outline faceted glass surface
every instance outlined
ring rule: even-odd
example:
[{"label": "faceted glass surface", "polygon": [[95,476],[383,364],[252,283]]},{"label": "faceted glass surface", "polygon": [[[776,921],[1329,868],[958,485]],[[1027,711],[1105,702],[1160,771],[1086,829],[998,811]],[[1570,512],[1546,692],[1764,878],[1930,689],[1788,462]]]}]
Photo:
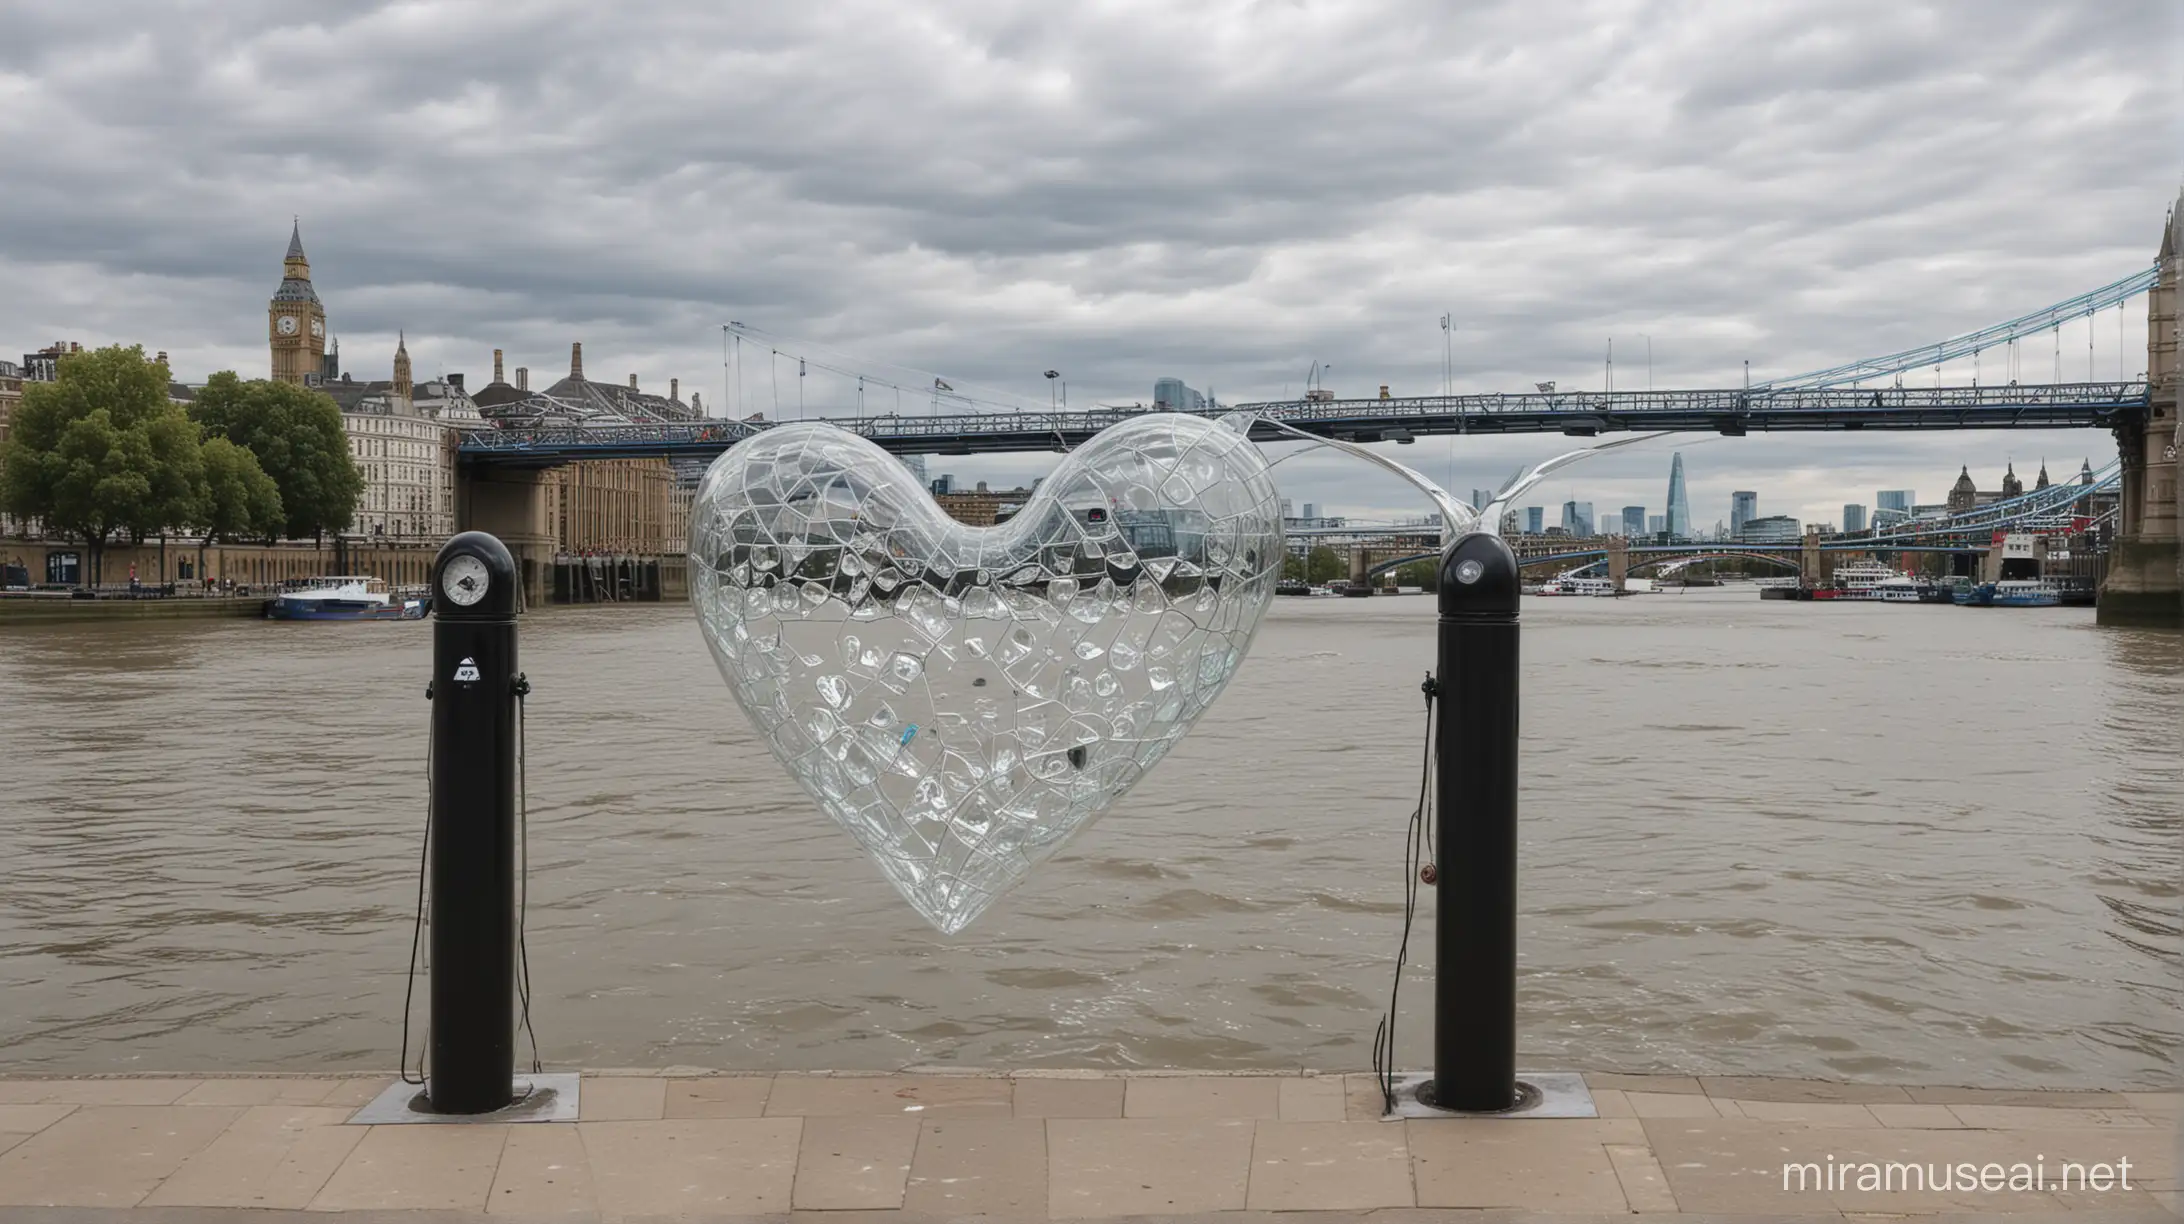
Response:
[{"label": "faceted glass surface", "polygon": [[690,539],[692,597],[707,642],[734,695],[800,785],[863,847],[902,896],[938,930],[956,933],[1141,779],[1216,697],[1239,665],[1270,601],[1283,556],[1279,502],[1264,459],[1235,425],[1164,412],[1130,419],[1077,448],[1006,523],[978,529],[951,520],[899,461],[858,436],[820,422],[776,426],[726,452],[709,468],[693,508]]}]

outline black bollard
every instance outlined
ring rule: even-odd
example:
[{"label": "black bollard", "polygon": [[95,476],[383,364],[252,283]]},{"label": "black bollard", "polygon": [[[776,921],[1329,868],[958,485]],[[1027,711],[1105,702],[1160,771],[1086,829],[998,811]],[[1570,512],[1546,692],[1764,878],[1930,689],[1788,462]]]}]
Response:
[{"label": "black bollard", "polygon": [[1437,661],[1439,723],[1436,731],[1437,853],[1434,1072],[1427,1104],[1449,1110],[1498,1111],[1516,1107],[1515,1028],[1519,639],[1519,579],[1516,559],[1507,542],[1482,531],[1461,537],[1444,552],[1438,576],[1439,611]]},{"label": "black bollard", "polygon": [[435,620],[431,726],[430,1009],[428,1100],[435,1113],[476,1114],[497,1110],[513,1100],[516,899],[517,569],[503,542],[484,532],[466,532],[451,538],[435,559],[431,595]]}]

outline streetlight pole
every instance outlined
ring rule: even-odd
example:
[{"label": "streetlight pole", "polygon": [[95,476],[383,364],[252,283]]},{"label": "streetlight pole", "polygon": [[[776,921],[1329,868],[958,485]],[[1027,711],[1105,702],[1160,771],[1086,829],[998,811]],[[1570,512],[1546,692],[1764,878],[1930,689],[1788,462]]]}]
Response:
[{"label": "streetlight pole", "polygon": [[1612,336],[1607,341],[1605,368],[1605,391],[1611,395],[1613,391],[1612,372]]},{"label": "streetlight pole", "polygon": [[1444,396],[1453,396],[1452,327],[1452,314],[1444,314],[1441,319],[1441,327],[1444,333]]},{"label": "streetlight pole", "polygon": [[1057,405],[1055,388],[1057,380],[1060,376],[1059,371],[1050,369],[1044,372],[1044,376],[1050,383],[1050,413],[1056,410]]},{"label": "streetlight pole", "polygon": [[1650,335],[1641,333],[1646,342],[1647,380],[1646,388],[1649,393],[1653,390],[1651,340]]}]

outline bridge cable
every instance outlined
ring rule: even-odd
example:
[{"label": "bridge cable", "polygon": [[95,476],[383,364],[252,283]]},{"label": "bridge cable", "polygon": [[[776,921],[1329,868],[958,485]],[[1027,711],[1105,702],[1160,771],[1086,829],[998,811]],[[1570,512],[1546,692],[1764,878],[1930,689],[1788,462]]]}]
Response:
[{"label": "bridge cable", "polygon": [[1433,863],[1431,820],[1428,815],[1434,759],[1435,700],[1439,688],[1430,671],[1420,688],[1424,696],[1426,711],[1421,777],[1418,802],[1411,813],[1406,837],[1404,923],[1398,948],[1388,1010],[1375,1030],[1372,1067],[1383,1094],[1385,1113],[1395,1112],[1395,1031],[1399,993],[1421,882],[1437,882],[1437,868]]}]

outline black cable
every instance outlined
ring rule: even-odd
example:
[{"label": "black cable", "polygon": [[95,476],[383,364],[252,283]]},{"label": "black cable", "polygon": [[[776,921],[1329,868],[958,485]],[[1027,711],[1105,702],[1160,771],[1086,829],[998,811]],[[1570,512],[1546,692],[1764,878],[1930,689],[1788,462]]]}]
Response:
[{"label": "black cable", "polygon": [[1431,835],[1428,813],[1434,751],[1435,700],[1438,686],[1430,672],[1421,687],[1426,706],[1425,730],[1419,800],[1411,815],[1406,837],[1404,926],[1398,949],[1388,1011],[1377,1026],[1374,1041],[1373,1068],[1383,1093],[1385,1113],[1395,1112],[1395,1030],[1400,986],[1415,914],[1422,867],[1421,850],[1430,847]]},{"label": "black cable", "polygon": [[520,846],[518,932],[519,966],[519,996],[522,1021],[531,1047],[531,1072],[535,1075],[543,1073],[530,1011],[531,996],[526,935],[528,872],[527,774],[526,762],[525,699],[530,691],[527,677],[519,673],[514,686],[518,704],[519,822]]},{"label": "black cable", "polygon": [[[417,1078],[412,1079],[408,1070],[407,1057],[417,958],[421,941],[422,923],[425,903],[427,866],[429,862],[431,825],[431,795],[433,780],[433,739],[428,717],[427,792],[427,819],[420,859],[415,923],[413,927],[413,944],[406,981],[401,1050],[398,1063],[401,1082],[417,1086],[424,1085],[424,1049],[420,1050],[420,1060]],[[433,698],[433,687],[428,682],[427,695],[428,702]]]}]

